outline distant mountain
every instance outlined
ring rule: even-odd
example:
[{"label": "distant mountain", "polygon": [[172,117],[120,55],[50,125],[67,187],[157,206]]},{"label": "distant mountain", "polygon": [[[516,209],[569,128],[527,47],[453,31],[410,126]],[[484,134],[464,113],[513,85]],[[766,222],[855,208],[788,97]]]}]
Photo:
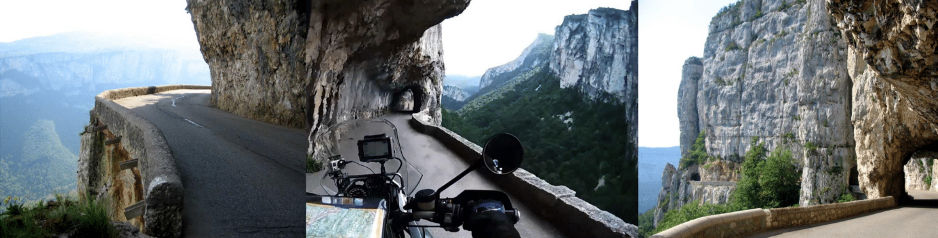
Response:
[{"label": "distant mountain", "polygon": [[668,162],[676,166],[680,159],[680,146],[673,147],[663,147],[659,148],[653,147],[639,147],[638,154],[638,165],[639,171],[638,175],[639,183],[639,212],[644,212],[654,207],[657,203],[657,198],[661,188],[661,176],[665,166]]},{"label": "distant mountain", "polygon": [[[78,134],[89,121],[88,111],[94,106],[94,96],[108,89],[170,84],[210,84],[209,70],[197,48],[176,46],[143,39],[83,33],[70,33],[50,36],[25,39],[9,43],[0,43],[0,155],[5,171],[1,174],[0,196],[21,196],[31,200],[38,199],[54,192],[64,192],[60,189],[65,183],[74,188],[75,180],[75,167],[79,146]],[[65,177],[38,175],[25,175],[31,171],[52,171]],[[45,151],[53,147],[55,151]]]},{"label": "distant mountain", "polygon": [[636,97],[637,91],[637,58],[636,17],[634,12],[599,7],[584,14],[567,16],[562,24],[556,28],[556,36],[540,34],[514,61],[488,69],[480,80],[478,92],[461,101],[454,100],[462,93],[451,87],[453,97],[443,97],[443,126],[478,144],[482,144],[488,136],[500,132],[508,132],[518,137],[524,143],[526,160],[524,168],[551,183],[566,186],[576,191],[576,196],[631,223],[637,223],[638,186]]},{"label": "distant mountain", "polygon": [[472,76],[450,75],[446,75],[443,82],[444,86],[454,86],[470,92],[470,94],[478,90],[479,85],[481,76]]},{"label": "distant mountain", "polygon": [[59,193],[64,194],[76,188],[75,178],[77,155],[62,145],[61,140],[55,129],[55,123],[49,120],[37,120],[23,133],[21,138],[16,139],[22,143],[22,150],[18,152],[19,158],[6,153],[0,155],[0,196],[13,195],[27,198],[31,200],[43,198],[49,198],[52,193]]}]

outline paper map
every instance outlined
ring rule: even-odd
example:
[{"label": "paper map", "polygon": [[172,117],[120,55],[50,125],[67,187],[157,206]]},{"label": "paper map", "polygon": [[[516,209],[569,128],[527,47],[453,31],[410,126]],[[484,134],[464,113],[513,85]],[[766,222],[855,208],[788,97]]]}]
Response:
[{"label": "paper map", "polygon": [[325,237],[334,238],[357,237],[367,237],[380,238],[383,225],[384,214],[384,210],[380,209],[344,208],[327,205],[312,203],[306,203],[306,237]]}]

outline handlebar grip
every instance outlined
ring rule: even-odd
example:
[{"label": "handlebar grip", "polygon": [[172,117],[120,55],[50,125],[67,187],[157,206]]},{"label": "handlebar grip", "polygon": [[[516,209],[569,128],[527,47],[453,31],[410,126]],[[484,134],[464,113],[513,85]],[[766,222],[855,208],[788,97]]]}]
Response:
[{"label": "handlebar grip", "polygon": [[521,238],[514,226],[515,222],[510,216],[505,213],[500,211],[491,210],[475,214],[467,219],[464,226],[467,230],[471,230],[472,237],[515,238]]}]

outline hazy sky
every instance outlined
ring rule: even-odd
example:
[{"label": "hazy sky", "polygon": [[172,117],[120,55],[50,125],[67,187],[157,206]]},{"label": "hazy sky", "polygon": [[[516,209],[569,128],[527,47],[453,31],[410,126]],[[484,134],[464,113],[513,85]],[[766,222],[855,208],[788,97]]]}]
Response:
[{"label": "hazy sky", "polygon": [[539,33],[554,34],[554,28],[562,23],[564,16],[574,14],[586,14],[588,10],[600,7],[610,7],[624,10],[628,10],[631,1],[625,0],[472,0],[469,6],[461,15],[443,21],[444,61],[447,75],[481,76],[486,69],[509,62],[521,54],[524,48],[533,42]]},{"label": "hazy sky", "polygon": [[677,95],[683,63],[690,56],[702,56],[710,19],[724,6],[737,1],[733,0],[694,1],[690,0],[646,0],[639,3],[639,146],[654,147],[675,146],[679,145],[679,125],[677,115]]},{"label": "hazy sky", "polygon": [[185,0],[162,1],[128,0],[87,0],[83,1],[65,0],[30,0],[26,1],[0,1],[0,42],[9,42],[25,38],[50,35],[68,32],[91,32],[137,36],[190,47],[198,47],[194,29],[191,19],[185,10],[186,4]]}]

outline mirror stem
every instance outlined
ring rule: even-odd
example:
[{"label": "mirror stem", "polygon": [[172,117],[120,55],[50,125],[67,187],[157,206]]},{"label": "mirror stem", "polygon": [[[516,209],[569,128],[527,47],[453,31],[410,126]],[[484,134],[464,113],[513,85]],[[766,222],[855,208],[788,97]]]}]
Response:
[{"label": "mirror stem", "polygon": [[480,159],[471,165],[465,170],[449,181],[434,192],[432,197],[438,197],[444,190],[463,177],[474,170],[475,170],[482,165],[482,160]]}]

